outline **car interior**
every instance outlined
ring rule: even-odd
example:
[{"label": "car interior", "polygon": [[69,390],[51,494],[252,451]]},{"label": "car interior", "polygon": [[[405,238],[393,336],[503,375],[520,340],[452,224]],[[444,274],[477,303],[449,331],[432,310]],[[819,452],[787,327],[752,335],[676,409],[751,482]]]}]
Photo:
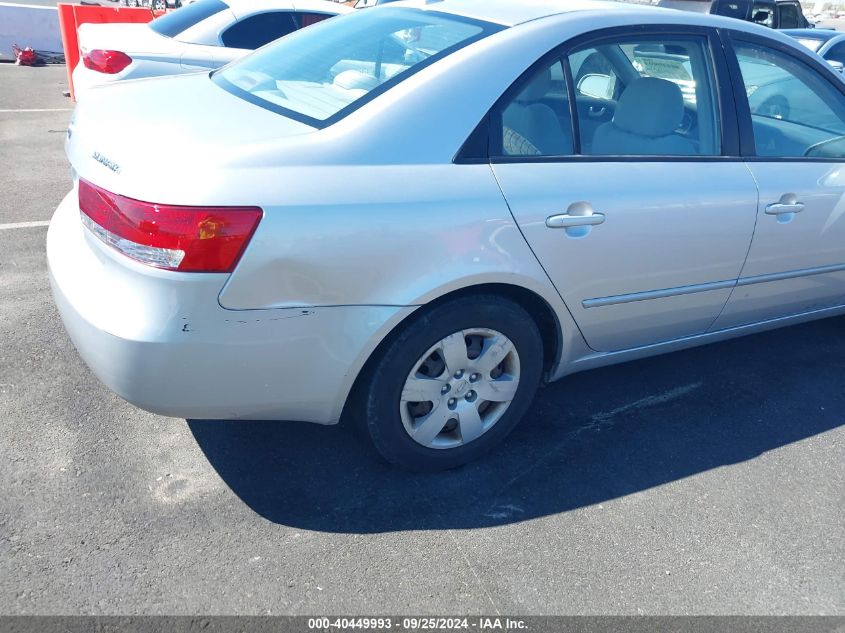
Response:
[{"label": "car interior", "polygon": [[[714,94],[701,43],[691,40],[662,43],[646,41],[603,45],[574,52],[568,59],[576,87],[576,106],[581,154],[591,155],[711,155],[719,152]],[[502,155],[565,155],[573,152],[571,115],[561,62],[556,60],[552,65],[530,75],[517,94],[502,110]],[[699,123],[699,110],[702,106],[707,114]],[[704,76],[705,80],[696,82],[691,78]]]},{"label": "car interior", "polygon": [[[691,39],[663,42],[640,41],[604,44],[572,52],[565,62],[558,60],[538,71],[533,69],[517,85],[517,93],[500,106],[502,136],[492,139],[491,155],[514,156],[563,156],[572,154],[578,146],[582,155],[633,156],[703,156],[720,154],[719,131],[715,85],[703,40]],[[845,156],[845,109],[841,104],[841,93],[813,69],[786,55],[737,43],[737,52],[751,111],[758,156],[839,158]],[[580,144],[573,143],[573,125],[562,63],[569,63],[574,85]]]}]

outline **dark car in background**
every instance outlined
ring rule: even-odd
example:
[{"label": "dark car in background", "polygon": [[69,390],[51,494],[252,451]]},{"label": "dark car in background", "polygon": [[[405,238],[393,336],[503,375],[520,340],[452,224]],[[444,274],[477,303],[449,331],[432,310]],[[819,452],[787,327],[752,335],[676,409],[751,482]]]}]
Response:
[{"label": "dark car in background", "polygon": [[783,29],[812,28],[812,24],[804,16],[800,2],[796,0],[662,0],[657,4],[662,7],[682,9],[721,15],[759,24],[776,29]]}]

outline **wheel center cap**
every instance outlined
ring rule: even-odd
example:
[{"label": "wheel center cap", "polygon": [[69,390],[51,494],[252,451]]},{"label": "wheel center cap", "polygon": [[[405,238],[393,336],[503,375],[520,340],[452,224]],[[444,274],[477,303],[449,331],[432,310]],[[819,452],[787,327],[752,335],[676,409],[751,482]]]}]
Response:
[{"label": "wheel center cap", "polygon": [[468,381],[465,379],[459,381],[454,384],[454,392],[456,396],[463,396],[468,390],[469,385]]}]

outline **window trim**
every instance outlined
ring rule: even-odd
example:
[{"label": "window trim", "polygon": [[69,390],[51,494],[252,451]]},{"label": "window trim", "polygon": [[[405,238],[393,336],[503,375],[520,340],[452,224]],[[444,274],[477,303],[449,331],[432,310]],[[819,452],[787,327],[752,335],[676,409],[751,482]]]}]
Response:
[{"label": "window trim", "polygon": [[845,158],[815,157],[757,156],[749,101],[745,91],[745,86],[735,49],[734,42],[740,42],[769,49],[789,57],[797,63],[817,72],[822,78],[845,98],[845,83],[836,75],[836,71],[823,59],[812,54],[806,54],[774,39],[760,37],[752,33],[734,30],[720,30],[727,56],[740,130],[740,149],[743,159],[748,162],[801,162],[830,163],[845,162]]},{"label": "window trim", "polygon": [[[491,164],[530,163],[608,162],[741,162],[738,122],[734,100],[734,92],[722,42],[717,29],[713,27],[673,24],[645,24],[599,29],[572,38],[544,54],[523,72],[496,101],[455,156],[453,163],[460,164],[487,162]],[[702,156],[639,155],[591,155],[577,154],[562,156],[497,156],[489,152],[490,136],[497,123],[495,114],[503,102],[512,99],[522,85],[544,66],[560,60],[563,65],[569,101],[574,150],[580,152],[580,135],[578,129],[574,87],[568,57],[576,49],[610,40],[617,40],[621,37],[675,37],[703,38],[712,65],[714,84],[714,106],[718,108],[717,124],[720,128],[721,151],[720,155]],[[486,131],[488,142],[488,153],[484,158],[467,150],[478,147],[478,136],[482,130]]]}]

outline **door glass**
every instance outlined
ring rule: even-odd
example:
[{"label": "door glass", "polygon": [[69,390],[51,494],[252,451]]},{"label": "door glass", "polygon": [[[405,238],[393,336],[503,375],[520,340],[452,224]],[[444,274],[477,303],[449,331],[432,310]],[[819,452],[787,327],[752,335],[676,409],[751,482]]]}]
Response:
[{"label": "door glass", "polygon": [[492,155],[509,156],[553,156],[573,154],[573,149],[569,103],[562,63],[558,60],[537,70],[530,71],[514,85],[513,95],[497,106],[494,112],[494,121],[500,121],[497,134],[493,135]]},{"label": "door glass", "polygon": [[277,12],[279,11],[252,15],[236,23],[223,33],[222,38],[224,46],[235,48],[254,50],[274,40],[289,34],[296,30],[297,26],[289,12]]},{"label": "door glass", "polygon": [[712,68],[706,40],[702,38],[663,39],[629,38],[574,51],[568,59],[576,86],[576,94],[581,153],[596,155],[651,155],[684,156],[717,155],[721,152],[719,126]]},{"label": "door glass", "polygon": [[814,157],[845,158],[845,96],[813,68],[788,55],[756,44],[737,42],[735,48],[750,107],[757,155],[779,157]]},{"label": "door glass", "polygon": [[790,28],[799,28],[803,26],[798,10],[797,5],[787,4],[779,5],[780,17],[779,28],[783,29]]}]

